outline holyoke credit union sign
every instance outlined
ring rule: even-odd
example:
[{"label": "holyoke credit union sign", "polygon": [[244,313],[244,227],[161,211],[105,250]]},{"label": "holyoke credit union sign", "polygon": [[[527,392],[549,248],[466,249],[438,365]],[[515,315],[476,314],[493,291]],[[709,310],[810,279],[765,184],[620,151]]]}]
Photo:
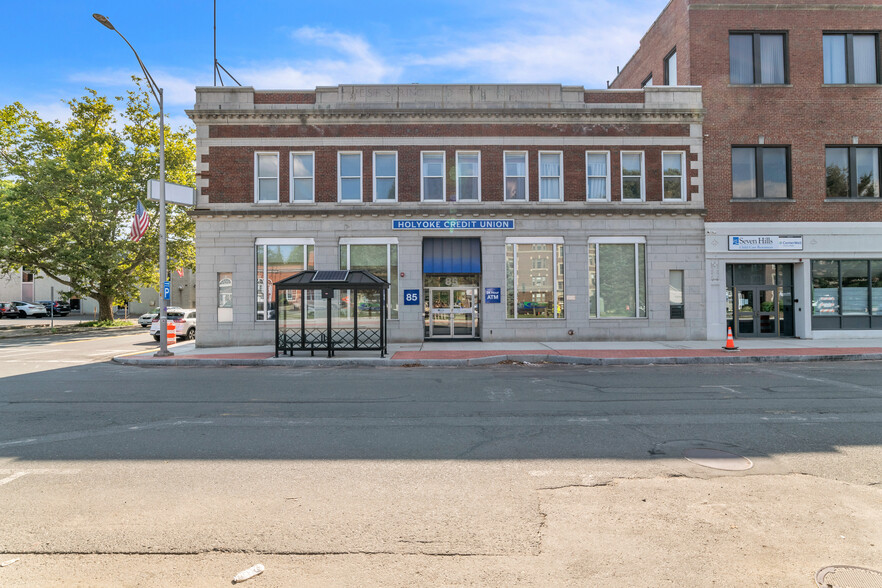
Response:
[{"label": "holyoke credit union sign", "polygon": [[400,230],[509,230],[515,228],[515,221],[510,219],[397,219],[393,221],[392,229]]}]

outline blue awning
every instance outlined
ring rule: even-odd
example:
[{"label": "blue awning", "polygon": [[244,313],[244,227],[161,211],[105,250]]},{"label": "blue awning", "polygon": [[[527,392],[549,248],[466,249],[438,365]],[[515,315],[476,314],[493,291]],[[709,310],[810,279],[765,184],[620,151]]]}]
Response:
[{"label": "blue awning", "polygon": [[481,274],[481,251],[479,238],[423,238],[423,274]]}]

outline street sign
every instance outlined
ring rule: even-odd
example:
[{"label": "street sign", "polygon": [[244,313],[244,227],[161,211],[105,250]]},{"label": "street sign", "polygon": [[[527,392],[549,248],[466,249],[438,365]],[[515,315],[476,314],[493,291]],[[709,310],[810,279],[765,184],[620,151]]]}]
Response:
[{"label": "street sign", "polygon": [[404,295],[404,305],[420,305],[420,294],[418,289],[407,289],[403,291]]},{"label": "street sign", "polygon": [[[166,190],[165,198],[167,203],[172,203],[190,206],[195,205],[195,190],[192,188],[171,183],[165,182]],[[147,190],[148,198],[155,201],[159,201],[160,183],[158,180],[149,180]]]},{"label": "street sign", "polygon": [[163,286],[163,298],[166,300],[170,300],[171,288],[170,281],[164,281]]}]

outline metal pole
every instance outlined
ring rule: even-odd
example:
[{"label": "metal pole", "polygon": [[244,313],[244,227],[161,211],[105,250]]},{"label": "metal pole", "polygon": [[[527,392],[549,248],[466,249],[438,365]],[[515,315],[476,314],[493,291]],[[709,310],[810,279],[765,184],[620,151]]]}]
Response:
[{"label": "metal pole", "polygon": [[160,349],[155,355],[161,357],[174,355],[168,351],[167,340],[167,303],[164,296],[164,283],[167,279],[166,224],[165,177],[164,121],[163,89],[159,88],[160,126],[160,169],[159,173],[160,189],[159,197],[160,217],[160,232],[159,247],[160,269],[160,288],[163,298],[160,308]]},{"label": "metal pole", "polygon": [[213,12],[214,19],[213,23],[214,37],[214,60],[213,64],[214,80],[214,86],[217,86],[217,62],[216,39],[216,6],[217,2],[214,0],[213,7],[214,5],[214,14]]},{"label": "metal pole", "polygon": [[164,282],[167,276],[166,257],[166,229],[165,172],[164,125],[163,91],[156,83],[145,66],[134,48],[121,32],[114,27],[107,18],[99,14],[93,14],[94,18],[105,27],[115,32],[123,39],[133,52],[144,74],[149,87],[159,104],[160,114],[160,151],[159,155],[160,161],[160,237],[159,241],[160,275],[159,292],[162,297],[160,305],[160,349],[155,355],[160,357],[173,355],[167,348],[167,308],[164,295]]},{"label": "metal pole", "polygon": [[50,329],[54,329],[54,286],[50,288]]}]

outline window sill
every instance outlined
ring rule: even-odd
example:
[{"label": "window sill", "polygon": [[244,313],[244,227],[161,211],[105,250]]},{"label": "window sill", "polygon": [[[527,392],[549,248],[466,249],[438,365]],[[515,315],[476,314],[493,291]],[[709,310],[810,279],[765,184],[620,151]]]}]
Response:
[{"label": "window sill", "polygon": [[879,204],[882,200],[880,197],[858,197],[854,198],[850,197],[840,197],[838,198],[827,198],[823,201],[826,203],[874,203]]},{"label": "window sill", "polygon": [[729,201],[731,203],[776,203],[774,204],[782,203],[786,203],[793,204],[795,201],[791,198],[774,198],[776,199],[768,198],[734,198]]},{"label": "window sill", "polygon": [[593,320],[603,321],[624,320],[629,321],[644,320],[648,320],[648,317],[595,317],[589,316],[589,321],[595,321]]},{"label": "window sill", "polygon": [[844,83],[840,84],[826,84],[826,83],[821,86],[823,88],[862,88],[877,89],[882,88],[882,84],[877,83],[871,84]]},{"label": "window sill", "polygon": [[789,83],[779,84],[761,84],[763,83],[755,84],[735,84],[729,83],[728,86],[730,88],[792,88],[793,84]]},{"label": "window sill", "polygon": [[550,317],[532,317],[512,318],[508,317],[505,319],[507,322],[538,321],[564,321],[567,319],[564,317],[560,317],[556,318]]}]

